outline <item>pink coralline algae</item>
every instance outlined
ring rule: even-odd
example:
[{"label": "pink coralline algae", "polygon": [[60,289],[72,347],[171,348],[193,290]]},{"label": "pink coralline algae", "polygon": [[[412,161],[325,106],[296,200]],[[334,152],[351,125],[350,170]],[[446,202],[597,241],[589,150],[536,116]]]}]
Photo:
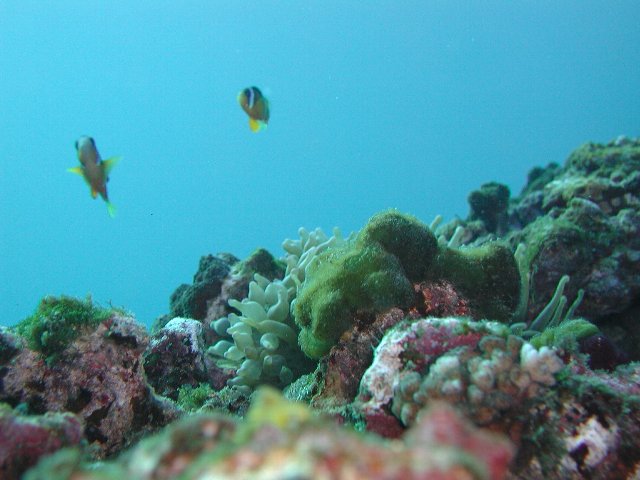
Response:
[{"label": "pink coralline algae", "polygon": [[351,408],[362,420],[367,430],[396,437],[398,424],[413,428],[426,408],[439,400],[454,405],[471,423],[507,434],[518,448],[510,468],[509,478],[635,478],[640,466],[640,366],[633,364],[619,367],[612,373],[590,370],[587,357],[577,352],[543,347],[537,349],[521,338],[511,334],[508,327],[492,322],[476,322],[460,318],[430,318],[402,322],[389,330],[376,349],[373,363],[363,376],[359,393]]},{"label": "pink coralline algae", "polygon": [[83,427],[79,418],[69,413],[49,413],[39,416],[22,416],[5,404],[0,404],[0,477],[4,480],[11,480],[20,478],[22,473],[35,464],[40,457],[54,452],[63,447],[78,445],[83,437]]},{"label": "pink coralline algae", "polygon": [[[368,433],[358,433],[317,416],[306,405],[285,401],[276,391],[260,390],[245,419],[241,423],[216,415],[199,415],[176,422],[160,434],[144,440],[119,460],[87,468],[79,464],[77,456],[61,454],[51,459],[50,464],[63,465],[69,475],[78,480],[90,480],[118,478],[167,480],[179,477],[184,480],[209,479],[248,479],[394,479],[413,480],[424,479],[447,480],[484,479],[498,480],[505,478],[514,451],[510,442],[503,436],[475,428],[447,405],[437,403],[426,410],[401,440],[386,440]],[[31,472],[37,478],[51,469],[50,465],[43,464]]]},{"label": "pink coralline algae", "polygon": [[[425,316],[446,317],[470,314],[469,302],[449,281],[415,283],[413,287],[416,296],[412,307],[405,310],[393,308],[378,314],[373,319],[356,317],[352,328],[344,333],[335,347],[321,360],[320,369],[323,373],[321,390],[313,397],[312,406],[339,413],[339,408],[352,402],[357,394],[362,376],[373,360],[373,351],[387,330],[407,317],[416,319]],[[420,337],[431,344],[432,354],[439,350],[452,348],[452,344],[440,342],[436,336],[425,335]],[[401,433],[396,420],[389,420],[382,430],[386,437]],[[480,334],[474,334],[465,339],[458,335],[454,341],[473,343],[479,340]],[[385,421],[380,417],[376,424],[380,427]],[[429,350],[428,345],[421,345],[425,353]],[[451,334],[442,339],[452,342]],[[415,360],[421,362],[421,358]]]},{"label": "pink coralline algae", "polygon": [[[381,414],[392,414],[405,425],[412,424],[418,411],[431,399],[437,398],[457,403],[465,402],[474,413],[471,418],[481,424],[504,412],[508,405],[522,400],[521,396],[536,384],[531,375],[524,370],[525,359],[520,359],[523,342],[515,337],[508,337],[508,329],[503,325],[493,322],[474,322],[454,317],[440,319],[432,318],[400,323],[388,332],[376,350],[375,358],[371,366],[364,374],[360,386],[360,391],[355,403],[357,410],[361,412],[369,429],[377,430],[376,425]],[[560,359],[554,358],[553,369],[558,370],[561,366]]]},{"label": "pink coralline algae", "polygon": [[422,282],[418,284],[414,284],[414,290],[417,295],[415,306],[410,309],[411,316],[415,318],[426,317],[467,316],[471,314],[468,300],[461,295],[450,282],[444,281],[437,282]]},{"label": "pink coralline algae", "polygon": [[363,374],[373,360],[373,349],[388,329],[403,319],[405,314],[401,309],[393,308],[382,314],[378,314],[373,321],[355,322],[355,326],[344,334],[336,346],[332,348],[329,354],[321,360],[319,370],[322,374],[322,388],[313,398],[311,403],[314,407],[340,414],[340,408],[352,402],[358,391],[358,387]]}]

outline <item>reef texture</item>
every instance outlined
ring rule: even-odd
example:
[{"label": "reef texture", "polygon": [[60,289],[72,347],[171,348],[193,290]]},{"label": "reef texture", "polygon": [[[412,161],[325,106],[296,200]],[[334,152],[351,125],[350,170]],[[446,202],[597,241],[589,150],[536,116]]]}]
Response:
[{"label": "reef texture", "polygon": [[37,463],[40,457],[53,453],[64,447],[78,445],[83,438],[83,429],[81,420],[75,415],[70,413],[47,413],[43,415],[30,416],[22,415],[5,404],[0,404],[0,478],[5,479],[19,478],[20,474]]},{"label": "reef texture", "polygon": [[393,307],[412,308],[416,300],[415,284],[425,281],[449,283],[465,296],[475,316],[506,321],[517,304],[519,292],[519,274],[514,257],[507,247],[496,242],[479,247],[462,250],[439,244],[434,233],[416,218],[390,210],[374,215],[354,240],[319,253],[316,260],[308,266],[306,278],[293,307],[296,322],[301,329],[299,337],[300,348],[311,358],[319,358],[328,353],[331,347],[337,343],[341,335],[354,326],[354,319],[364,313],[375,314]]},{"label": "reef texture", "polygon": [[[508,187],[492,181],[469,194],[469,217],[430,225],[393,209],[374,215],[359,233],[349,236],[300,229],[298,239],[285,241],[282,261],[261,249],[242,262],[228,254],[203,256],[192,285],[181,285],[171,297],[170,313],[158,320],[151,337],[129,316],[69,298],[46,298],[33,316],[11,329],[0,328],[0,382],[1,420],[28,439],[0,450],[6,479],[17,478],[41,456],[72,444],[41,461],[24,479],[302,478],[571,479],[640,478],[640,294],[640,140],[621,137],[607,145],[587,144],[572,152],[565,164],[533,169],[520,196],[511,199]],[[185,417],[133,446],[122,456],[114,457],[136,439],[180,416]],[[19,425],[44,424],[32,440]],[[289,403],[264,384],[281,389]]]},{"label": "reef texture", "polygon": [[[49,412],[70,412],[76,415],[82,427],[82,439],[87,442],[89,451],[94,458],[103,458],[116,453],[144,433],[164,425],[177,417],[178,409],[169,402],[156,397],[146,381],[142,365],[142,355],[149,341],[144,328],[132,318],[114,312],[96,322],[89,320],[83,327],[76,323],[76,331],[53,357],[46,357],[42,351],[33,350],[22,343],[33,344],[33,339],[23,343],[19,337],[10,338],[5,331],[3,344],[20,345],[0,367],[0,400],[29,414],[43,415]],[[36,330],[48,339],[55,334],[45,329],[56,316],[55,325],[87,306],[84,302],[48,297],[31,322],[37,321],[40,326]],[[34,441],[34,452],[39,448]]]},{"label": "reef texture", "polygon": [[[569,275],[571,279],[566,288],[567,298],[574,298],[580,288],[584,291],[584,298],[576,314],[586,317],[607,332],[618,336],[634,360],[640,360],[637,312],[640,290],[640,142],[636,139],[620,137],[607,145],[588,143],[573,151],[563,167],[553,163],[544,168],[535,168],[529,174],[528,181],[520,196],[505,204],[503,195],[495,195],[496,188],[485,185],[469,197],[485,196],[483,202],[474,201],[468,220],[455,222],[466,229],[466,243],[481,244],[493,239],[497,230],[515,248],[520,242],[526,246],[526,260],[530,274],[527,317],[530,321],[548,300],[562,275]],[[499,215],[482,213],[499,211]]]},{"label": "reef texture", "polygon": [[432,318],[401,322],[387,333],[376,350],[373,363],[363,375],[354,407],[368,429],[394,437],[400,428],[413,425],[418,414],[433,401],[444,401],[453,405],[475,424],[508,435],[519,448],[518,462],[512,463],[513,473],[519,477],[535,478],[539,475],[555,478],[577,478],[581,475],[601,475],[625,472],[634,471],[640,459],[640,443],[636,437],[640,424],[640,388],[636,382],[640,367],[622,368],[613,375],[593,372],[584,363],[584,357],[578,353],[571,355],[545,347],[538,349],[510,332],[506,326],[492,322],[472,322],[459,318]]},{"label": "reef texture", "polygon": [[[219,381],[214,368],[209,369],[204,355],[205,351],[204,328],[202,323],[193,319],[176,317],[171,320],[163,327],[151,336],[150,343],[144,355],[144,369],[148,380],[157,393],[176,400],[180,387],[187,386],[196,387],[201,383],[211,383],[216,387],[221,389],[224,385],[224,381]],[[224,379],[224,372],[218,372]]]},{"label": "reef texture", "polygon": [[194,275],[193,284],[181,284],[170,297],[170,314],[165,317],[164,323],[173,317],[182,317],[200,320],[214,320],[233,311],[228,305],[228,298],[243,298],[248,292],[248,285],[256,272],[269,279],[282,277],[284,270],[284,266],[274,258],[270,253],[263,249],[258,249],[249,258],[242,262],[233,255],[226,253],[203,256],[200,260],[198,271]]},{"label": "reef texture", "polygon": [[53,478],[51,472],[56,471],[77,479],[129,478],[133,480],[178,478],[185,479],[225,478],[230,479],[318,478],[425,479],[449,480],[464,479],[503,479],[514,449],[504,437],[475,428],[458,415],[453,409],[443,404],[436,404],[429,408],[401,440],[392,441],[348,431],[313,414],[306,406],[285,401],[274,391],[261,390],[249,412],[245,423],[239,424],[221,416],[198,415],[175,424],[162,434],[143,441],[119,464],[104,464],[91,469],[83,468],[75,451],[64,451],[52,457],[30,472],[26,480]]}]

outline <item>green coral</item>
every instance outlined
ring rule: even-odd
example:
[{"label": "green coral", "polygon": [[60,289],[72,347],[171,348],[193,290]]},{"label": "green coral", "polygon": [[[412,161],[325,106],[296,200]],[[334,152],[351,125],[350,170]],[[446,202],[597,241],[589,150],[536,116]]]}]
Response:
[{"label": "green coral", "polygon": [[444,279],[450,282],[466,296],[476,317],[489,319],[505,322],[510,319],[518,304],[520,288],[520,273],[513,255],[507,246],[497,242],[493,242],[480,247],[456,249],[441,247],[428,278],[432,280]]},{"label": "green coral", "polygon": [[406,277],[411,281],[418,281],[425,278],[430,268],[437,249],[437,240],[431,229],[412,216],[400,213],[394,210],[390,210],[376,215],[371,218],[358,237],[359,244],[364,246],[379,245],[385,251],[395,256],[403,267]]},{"label": "green coral", "polygon": [[319,358],[325,355],[351,325],[356,312],[376,313],[393,306],[404,308],[411,305],[414,298],[413,284],[422,280],[446,279],[462,291],[469,299],[473,310],[479,316],[505,321],[510,317],[518,302],[520,276],[513,256],[507,247],[497,243],[474,249],[454,249],[438,244],[435,236],[429,228],[414,217],[391,210],[375,215],[354,240],[336,248],[331,248],[320,254],[309,268],[309,274],[293,307],[296,323],[300,326],[299,345],[310,358]]},{"label": "green coral", "polygon": [[319,358],[326,354],[352,322],[356,311],[368,310],[375,312],[394,306],[407,307],[412,303],[413,290],[409,277],[416,282],[428,269],[437,249],[437,241],[428,227],[412,217],[390,210],[374,216],[360,233],[354,241],[348,242],[339,248],[331,248],[319,255],[309,269],[309,277],[300,292],[293,309],[296,322],[301,328],[299,343],[305,354],[312,358]]},{"label": "green coral", "polygon": [[335,344],[340,336],[351,324],[354,313],[361,308],[377,311],[394,306],[409,306],[413,297],[413,288],[406,276],[398,258],[384,250],[381,246],[375,244],[367,245],[357,241],[355,244],[338,250],[329,251],[320,258],[315,268],[310,271],[311,278],[301,291],[294,308],[296,321],[302,329],[299,335],[299,344],[305,354],[312,358],[320,358]]},{"label": "green coral", "polygon": [[30,348],[40,352],[45,355],[48,363],[55,361],[60,352],[65,349],[67,345],[83,333],[109,318],[113,313],[113,309],[107,309],[94,305],[90,298],[83,300],[65,296],[56,297],[47,295],[40,303],[35,313],[15,326],[15,330],[18,334],[25,338]]}]

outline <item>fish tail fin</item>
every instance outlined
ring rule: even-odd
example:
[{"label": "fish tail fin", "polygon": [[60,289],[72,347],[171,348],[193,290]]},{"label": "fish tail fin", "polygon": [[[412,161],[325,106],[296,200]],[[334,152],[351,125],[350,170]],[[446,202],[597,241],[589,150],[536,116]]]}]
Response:
[{"label": "fish tail fin", "polygon": [[109,216],[112,218],[114,218],[116,214],[116,208],[112,203],[107,201],[107,203],[106,203]]},{"label": "fish tail fin", "polygon": [[260,126],[258,121],[250,117],[249,119],[249,123],[250,129],[254,132],[255,132],[259,131],[260,127]]},{"label": "fish tail fin", "polygon": [[103,167],[105,175],[107,175],[108,176],[111,171],[117,164],[122,158],[121,156],[115,156],[108,159],[107,159],[102,162]]},{"label": "fish tail fin", "polygon": [[266,127],[266,123],[260,121],[250,117],[249,120],[249,124],[250,128],[253,132],[257,132],[265,128]]}]

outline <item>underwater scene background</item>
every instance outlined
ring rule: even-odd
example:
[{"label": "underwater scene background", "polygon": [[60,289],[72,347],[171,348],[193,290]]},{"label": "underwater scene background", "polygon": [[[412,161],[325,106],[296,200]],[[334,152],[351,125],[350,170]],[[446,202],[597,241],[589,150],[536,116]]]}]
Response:
[{"label": "underwater scene background", "polygon": [[[374,213],[393,206],[428,223],[438,213],[447,220],[468,215],[467,194],[492,179],[508,185],[516,196],[533,166],[563,161],[574,148],[587,141],[607,142],[622,134],[637,136],[640,129],[640,52],[639,7],[636,1],[448,2],[277,2],[127,2],[65,1],[46,4],[33,1],[3,1],[0,10],[0,324],[13,325],[32,313],[44,295],[92,296],[99,304],[122,306],[147,325],[168,310],[168,298],[177,285],[190,282],[199,256],[209,253],[230,252],[242,259],[259,246],[279,257],[284,238],[296,238],[299,226],[357,232]],[[112,220],[101,200],[92,201],[81,181],[64,170],[78,164],[73,145],[79,136],[91,134],[104,158],[120,154],[123,158],[111,175],[108,194],[119,210]],[[236,99],[240,89],[258,85],[270,100],[271,118],[267,130],[253,134]]]},{"label": "underwater scene background", "polygon": [[638,2],[329,2],[92,2],[0,3],[0,432],[1,480],[295,479],[640,479],[640,39]]}]

